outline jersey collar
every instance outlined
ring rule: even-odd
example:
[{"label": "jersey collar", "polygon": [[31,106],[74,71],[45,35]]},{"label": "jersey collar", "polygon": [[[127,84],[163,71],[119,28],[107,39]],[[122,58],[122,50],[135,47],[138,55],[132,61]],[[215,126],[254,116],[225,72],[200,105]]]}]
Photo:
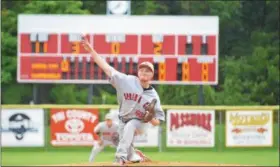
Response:
[{"label": "jersey collar", "polygon": [[150,85],[148,88],[143,88],[144,91],[151,90],[154,88]]}]

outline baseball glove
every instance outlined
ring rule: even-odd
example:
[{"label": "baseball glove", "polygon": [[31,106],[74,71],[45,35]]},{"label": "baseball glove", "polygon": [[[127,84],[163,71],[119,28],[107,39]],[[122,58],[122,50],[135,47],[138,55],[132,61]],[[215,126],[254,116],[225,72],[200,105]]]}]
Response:
[{"label": "baseball glove", "polygon": [[116,146],[118,146],[119,140],[119,134],[117,133],[113,133],[112,138],[112,143]]},{"label": "baseball glove", "polygon": [[154,99],[145,107],[146,112],[144,116],[143,121],[144,122],[146,123],[150,121],[154,118],[155,114],[155,110],[154,109],[157,101],[158,100]]}]

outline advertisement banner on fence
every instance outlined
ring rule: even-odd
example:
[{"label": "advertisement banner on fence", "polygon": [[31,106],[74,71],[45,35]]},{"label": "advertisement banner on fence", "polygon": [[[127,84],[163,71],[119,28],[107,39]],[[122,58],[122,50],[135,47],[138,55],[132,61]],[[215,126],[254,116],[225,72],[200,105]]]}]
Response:
[{"label": "advertisement banner on fence", "polygon": [[5,147],[43,147],[45,143],[44,138],[44,110],[42,109],[2,109],[1,112],[1,145]]},{"label": "advertisement banner on fence", "polygon": [[215,110],[176,110],[171,109],[167,111],[167,124],[166,128],[167,132],[167,147],[214,147],[215,143]]},{"label": "advertisement banner on fence", "polygon": [[[148,123],[142,128],[144,129],[142,134],[138,135],[135,136],[134,141],[134,146],[139,147],[154,147],[158,146],[159,134],[159,127],[157,126],[153,126],[152,124]],[[119,110],[115,109],[111,109],[109,113],[112,115],[114,121],[118,123],[119,119],[118,116]]]},{"label": "advertisement banner on fence", "polygon": [[96,109],[51,109],[51,144],[54,146],[92,146],[96,134],[93,133],[95,127],[98,123],[99,119],[98,114],[98,110]]},{"label": "advertisement banner on fence", "polygon": [[271,111],[227,111],[226,114],[226,146],[229,147],[268,147],[273,145],[273,112]]}]

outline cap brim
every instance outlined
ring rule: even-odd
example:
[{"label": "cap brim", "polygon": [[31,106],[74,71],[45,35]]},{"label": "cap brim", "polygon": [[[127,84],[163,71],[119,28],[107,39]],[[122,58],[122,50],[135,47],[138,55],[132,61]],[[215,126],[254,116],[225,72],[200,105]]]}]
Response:
[{"label": "cap brim", "polygon": [[145,67],[146,67],[152,71],[153,73],[153,69],[149,66],[145,64],[140,64],[138,67],[138,69]]}]

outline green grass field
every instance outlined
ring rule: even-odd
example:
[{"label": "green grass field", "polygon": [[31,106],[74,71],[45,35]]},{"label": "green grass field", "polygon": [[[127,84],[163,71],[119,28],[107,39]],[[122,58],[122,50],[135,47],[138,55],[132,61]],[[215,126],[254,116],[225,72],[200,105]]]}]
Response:
[{"label": "green grass field", "polygon": [[[156,152],[144,152],[155,161],[172,162],[194,162],[226,164],[258,165],[259,166],[279,166],[279,154],[277,150],[271,151],[230,151],[224,152],[202,151],[170,152],[164,152],[160,153]],[[81,151],[56,151],[58,152],[52,151],[23,152],[19,151],[16,152],[12,151],[6,151],[2,153],[2,166],[13,165],[51,165],[78,163],[87,163],[89,152]],[[113,161],[114,157],[114,152],[105,150],[106,151],[99,154],[96,159],[96,162],[109,162]]]},{"label": "green grass field", "polygon": [[[216,141],[215,147],[211,148],[166,148],[166,135],[165,126],[163,126],[162,141],[162,148],[163,152],[158,153],[158,148],[139,148],[154,161],[171,162],[207,163],[228,164],[256,165],[261,166],[279,166],[279,129],[278,124],[274,124],[274,131],[273,135],[274,141],[273,147],[267,148],[225,148],[225,133],[224,125],[216,125],[215,135]],[[11,165],[15,166],[22,165],[52,165],[78,163],[87,163],[91,147],[54,147],[50,145],[50,130],[48,126],[46,126],[46,146],[43,148],[2,148],[2,159],[1,161],[3,166]],[[114,158],[114,149],[110,148],[105,148],[104,152],[100,153],[96,158],[96,162],[112,162]]]}]

